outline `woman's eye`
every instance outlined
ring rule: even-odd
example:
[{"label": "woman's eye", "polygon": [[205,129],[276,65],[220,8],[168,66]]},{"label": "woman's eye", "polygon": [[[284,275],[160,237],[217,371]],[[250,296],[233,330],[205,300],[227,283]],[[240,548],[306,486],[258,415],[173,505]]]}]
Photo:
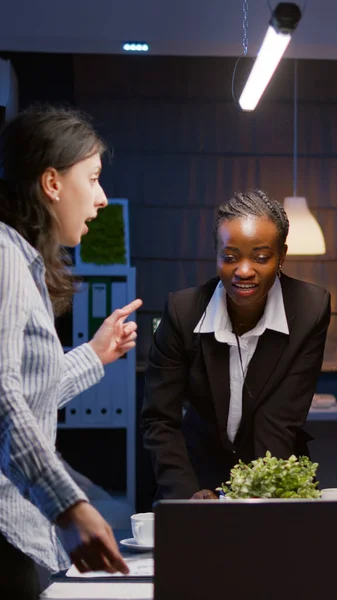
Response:
[{"label": "woman's eye", "polygon": [[223,255],[222,260],[227,263],[231,263],[235,261],[236,260],[234,256],[232,255]]},{"label": "woman's eye", "polygon": [[269,257],[264,255],[260,255],[256,257],[256,261],[260,263],[266,263],[269,259]]}]

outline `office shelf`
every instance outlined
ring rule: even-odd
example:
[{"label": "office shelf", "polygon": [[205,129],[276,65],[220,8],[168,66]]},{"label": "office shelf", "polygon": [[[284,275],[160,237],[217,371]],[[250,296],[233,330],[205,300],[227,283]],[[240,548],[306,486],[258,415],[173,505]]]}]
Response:
[{"label": "office shelf", "polygon": [[327,409],[311,408],[310,410],[307,419],[307,421],[337,421],[337,405],[336,407],[326,408]]}]

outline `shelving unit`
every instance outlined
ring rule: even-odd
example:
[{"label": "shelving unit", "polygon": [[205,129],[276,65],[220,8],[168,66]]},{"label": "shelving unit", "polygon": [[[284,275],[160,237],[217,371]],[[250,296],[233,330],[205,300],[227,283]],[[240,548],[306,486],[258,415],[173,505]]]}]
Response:
[{"label": "shelving unit", "polygon": [[[136,367],[136,358],[134,348],[123,357],[111,364],[104,367],[105,375],[99,383],[80,394],[67,404],[58,425],[59,430],[103,430],[101,438],[109,438],[108,430],[111,430],[111,440],[115,430],[124,430],[125,436],[116,431],[115,439],[125,438],[125,447],[111,456],[108,448],[104,456],[100,456],[97,448],[97,461],[104,461],[104,469],[109,471],[109,463],[112,472],[113,461],[122,461],[126,455],[126,491],[114,497],[114,526],[129,526],[129,517],[135,510],[135,433],[136,411],[135,405]],[[72,346],[64,346],[65,352],[90,340],[105,318],[115,310],[132,301],[135,297],[135,268],[129,266],[129,232],[126,200],[115,199],[108,202],[123,204],[126,252],[126,264],[97,265],[81,262],[80,247],[75,248],[75,262],[73,273],[80,276],[83,282],[80,291],[74,295],[72,314]],[[131,315],[130,320],[135,320],[135,315]],[[95,454],[95,445],[91,450]]]},{"label": "shelving unit", "polygon": [[311,408],[308,415],[307,420],[308,421],[337,421],[337,404],[336,407],[329,408],[325,409],[321,409]]}]

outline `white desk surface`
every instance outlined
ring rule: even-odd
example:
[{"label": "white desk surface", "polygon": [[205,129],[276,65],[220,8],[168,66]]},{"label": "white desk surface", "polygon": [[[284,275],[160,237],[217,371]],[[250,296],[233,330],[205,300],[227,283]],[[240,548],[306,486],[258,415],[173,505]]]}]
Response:
[{"label": "white desk surface", "polygon": [[[116,581],[111,580],[107,581],[105,577],[103,577],[94,582],[92,580],[84,581],[72,580],[72,578],[56,580],[40,595],[41,600],[54,600],[58,599],[67,600],[153,600],[154,596],[154,584],[148,580],[143,582],[138,579],[134,582],[130,580],[123,582],[123,575],[116,575]],[[148,557],[153,557],[152,553],[141,553],[127,552],[124,548],[120,546],[123,556],[129,564],[130,572],[134,575],[138,575],[138,571],[134,567],[140,568],[139,563],[150,562],[154,562]],[[114,533],[118,542],[124,538],[130,537],[132,531],[128,530],[115,530]],[[153,575],[153,564],[149,571],[146,575]],[[143,569],[145,565],[141,565]]]},{"label": "white desk surface", "polygon": [[85,582],[81,583],[77,582],[55,582],[44,591],[41,596],[41,600],[46,599],[79,600],[104,600],[108,599],[113,600],[153,600],[154,596],[154,583],[137,583],[130,582],[124,583],[119,580],[118,582]]}]

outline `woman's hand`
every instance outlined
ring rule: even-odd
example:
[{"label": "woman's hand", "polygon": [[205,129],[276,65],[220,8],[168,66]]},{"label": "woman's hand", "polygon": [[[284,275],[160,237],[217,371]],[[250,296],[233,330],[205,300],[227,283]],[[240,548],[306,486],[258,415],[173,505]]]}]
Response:
[{"label": "woman's hand", "polygon": [[142,305],[142,300],[137,299],[120,309],[116,309],[110,316],[106,318],[92,339],[89,343],[92,348],[100,359],[103,365],[108,364],[118,359],[128,351],[135,346],[135,340],[137,336],[136,332],[137,326],[135,322],[130,322],[124,323],[125,319]]},{"label": "woman's hand", "polygon": [[57,518],[56,523],[61,530],[61,540],[64,547],[74,564],[81,573],[92,571],[98,571],[102,570],[111,573],[118,571],[128,575],[129,570],[120,553],[114,536],[110,527],[97,510],[85,501],[82,501],[69,508]]},{"label": "woman's hand", "polygon": [[209,500],[218,499],[218,498],[214,493],[213,491],[207,489],[203,489],[193,494],[194,495],[190,498],[196,500]]}]

